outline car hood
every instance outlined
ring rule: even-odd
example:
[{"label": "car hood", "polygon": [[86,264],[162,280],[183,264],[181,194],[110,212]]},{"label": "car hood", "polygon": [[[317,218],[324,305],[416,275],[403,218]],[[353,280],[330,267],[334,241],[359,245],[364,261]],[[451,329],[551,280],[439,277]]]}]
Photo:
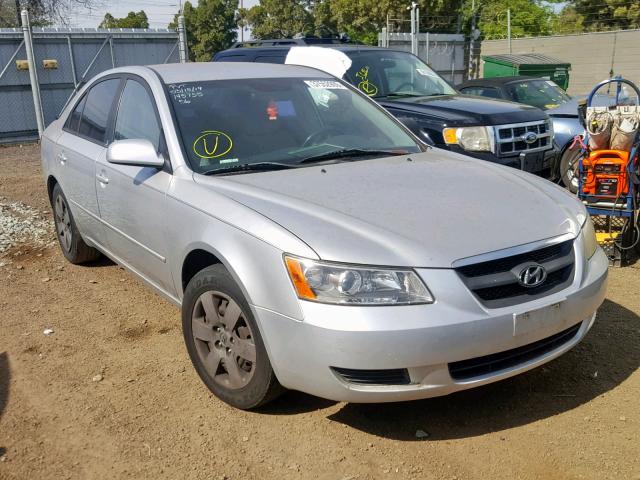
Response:
[{"label": "car hood", "polygon": [[456,260],[571,233],[576,236],[585,217],[582,205],[559,187],[532,175],[452,153],[435,149],[425,153],[295,169],[217,177],[194,175],[195,180],[263,215],[301,239],[324,260],[364,264],[449,268]]},{"label": "car hood", "polygon": [[427,115],[441,119],[451,126],[478,125],[497,125],[542,120],[547,119],[547,115],[540,109],[526,105],[503,100],[488,99],[484,97],[457,94],[397,99],[377,99],[384,108]]},{"label": "car hood", "polygon": [[578,98],[573,98],[565,103],[553,108],[546,110],[546,113],[550,116],[574,117],[577,118],[578,116]]}]

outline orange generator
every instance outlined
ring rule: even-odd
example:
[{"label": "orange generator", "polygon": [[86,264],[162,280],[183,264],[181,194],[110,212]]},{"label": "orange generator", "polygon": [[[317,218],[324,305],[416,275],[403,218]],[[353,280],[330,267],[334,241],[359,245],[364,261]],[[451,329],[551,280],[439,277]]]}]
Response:
[{"label": "orange generator", "polygon": [[582,194],[598,197],[601,200],[609,200],[613,202],[620,197],[627,195],[629,186],[627,164],[628,166],[630,152],[618,150],[597,150],[592,152],[583,160],[582,181]]}]

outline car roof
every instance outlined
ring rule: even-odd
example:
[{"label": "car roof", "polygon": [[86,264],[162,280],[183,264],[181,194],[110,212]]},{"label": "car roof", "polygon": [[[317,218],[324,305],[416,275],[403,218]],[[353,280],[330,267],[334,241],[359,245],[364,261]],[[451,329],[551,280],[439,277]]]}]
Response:
[{"label": "car roof", "polygon": [[380,50],[389,51],[390,49],[381,47],[365,45],[353,44],[299,44],[295,45],[271,45],[263,46],[241,47],[235,47],[217,53],[218,56],[221,53],[231,56],[235,54],[243,54],[251,52],[266,52],[264,51],[277,52],[281,51],[285,52],[289,50],[293,47],[320,47],[338,50],[343,52],[358,51],[367,51]]},{"label": "car roof", "polygon": [[254,78],[281,78],[285,77],[294,78],[298,77],[333,78],[328,73],[308,67],[293,65],[271,64],[261,64],[258,69],[255,63],[241,62],[191,62],[184,64],[180,63],[153,65],[149,67],[159,74],[163,81],[167,83],[218,80],[228,80]]},{"label": "car roof", "polygon": [[508,76],[504,77],[496,77],[468,80],[464,82],[459,85],[460,87],[477,86],[492,86],[497,87],[509,84],[514,83],[525,81],[536,80],[545,80],[539,77],[523,76]]}]

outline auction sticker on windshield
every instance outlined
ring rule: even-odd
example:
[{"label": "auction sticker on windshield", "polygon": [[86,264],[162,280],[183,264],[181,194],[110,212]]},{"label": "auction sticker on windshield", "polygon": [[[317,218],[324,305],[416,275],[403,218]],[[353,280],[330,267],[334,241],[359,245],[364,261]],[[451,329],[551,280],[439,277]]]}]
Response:
[{"label": "auction sticker on windshield", "polygon": [[306,80],[305,82],[310,88],[317,89],[348,89],[339,82],[330,80]]}]

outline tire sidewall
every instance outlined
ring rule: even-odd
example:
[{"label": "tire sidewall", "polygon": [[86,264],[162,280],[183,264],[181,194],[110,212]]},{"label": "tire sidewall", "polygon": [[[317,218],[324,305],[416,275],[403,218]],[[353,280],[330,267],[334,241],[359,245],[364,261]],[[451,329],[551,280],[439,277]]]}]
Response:
[{"label": "tire sidewall", "polygon": [[[72,263],[78,263],[80,242],[83,241],[77,227],[67,199],[58,183],[53,188],[51,200],[55,226],[56,230],[56,237],[61,250],[66,259]],[[59,235],[55,208],[56,200],[59,195],[64,201],[69,217],[72,236],[71,248],[68,252],[62,243]]]},{"label": "tire sidewall", "polygon": [[[274,375],[258,326],[251,309],[245,297],[226,269],[221,265],[214,265],[201,271],[194,276],[186,288],[182,304],[182,319],[184,340],[190,358],[199,376],[208,388],[219,398],[225,402],[237,408],[244,409],[251,409],[261,404],[266,396],[273,381]],[[237,390],[231,390],[215,382],[203,366],[197,352],[195,342],[193,338],[191,320],[194,307],[200,296],[207,291],[218,291],[227,295],[231,298],[240,306],[245,320],[249,324],[256,349],[256,361],[254,366],[255,370],[251,379],[247,385]]]},{"label": "tire sidewall", "polygon": [[577,187],[572,184],[571,180],[568,175],[569,166],[571,165],[571,160],[575,158],[577,162],[578,161],[580,153],[579,151],[574,151],[567,148],[562,155],[559,167],[560,169],[560,177],[563,184],[567,189],[573,193],[577,193]]}]

